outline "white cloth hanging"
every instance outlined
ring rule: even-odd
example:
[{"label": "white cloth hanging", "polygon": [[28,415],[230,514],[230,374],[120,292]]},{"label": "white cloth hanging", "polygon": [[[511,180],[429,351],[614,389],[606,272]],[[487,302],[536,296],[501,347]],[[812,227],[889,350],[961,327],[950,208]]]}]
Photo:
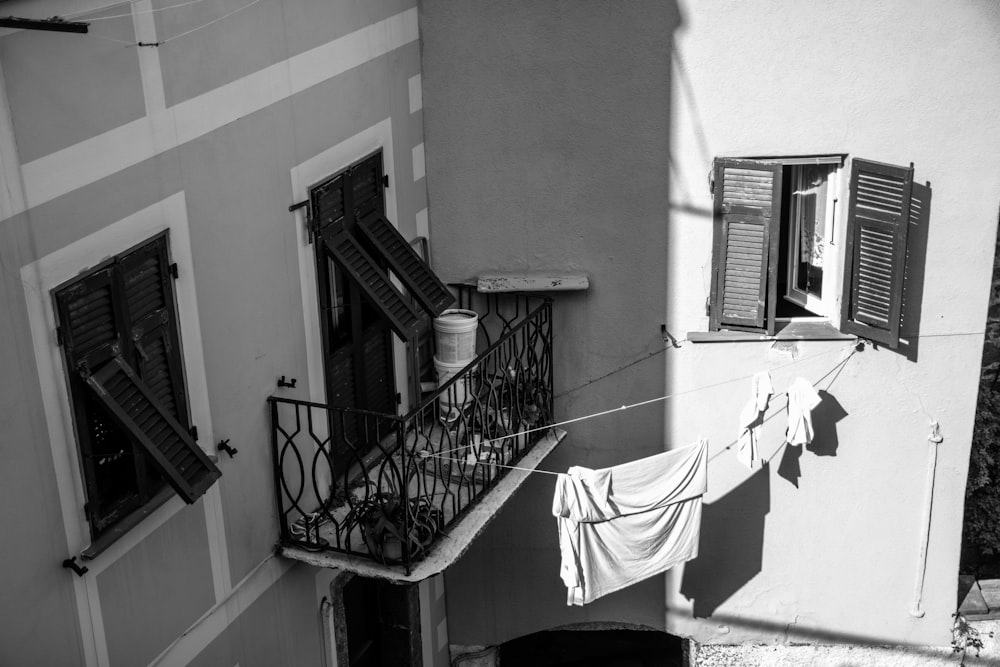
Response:
[{"label": "white cloth hanging", "polygon": [[786,432],[786,441],[792,445],[802,445],[811,443],[814,436],[811,411],[821,402],[821,398],[810,383],[803,378],[798,377],[787,390],[788,400],[788,424]]},{"label": "white cloth hanging", "polygon": [[737,460],[752,470],[759,459],[759,450],[758,445],[760,434],[760,429],[770,396],[774,393],[769,372],[763,371],[754,375],[751,382],[751,398],[741,411],[739,419],[740,433],[738,437],[736,451]]},{"label": "white cloth hanging", "polygon": [[561,558],[560,575],[567,588],[567,605],[581,605],[659,573],[697,556],[701,514],[701,498],[707,489],[707,441],[701,440],[696,444],[606,469],[594,470],[575,466],[557,478],[552,510],[557,519]]}]

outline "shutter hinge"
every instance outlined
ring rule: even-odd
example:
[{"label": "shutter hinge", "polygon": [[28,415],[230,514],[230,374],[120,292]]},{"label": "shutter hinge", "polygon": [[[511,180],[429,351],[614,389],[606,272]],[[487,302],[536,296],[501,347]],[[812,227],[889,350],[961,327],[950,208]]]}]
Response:
[{"label": "shutter hinge", "polygon": [[395,393],[395,401],[398,406],[402,403],[402,397],[400,392]]},{"label": "shutter hinge", "polygon": [[389,179],[388,175],[383,175],[382,178],[382,183],[384,188],[387,189],[389,188]]},{"label": "shutter hinge", "polygon": [[55,330],[56,341],[58,346],[65,346],[65,337],[63,328],[61,326],[57,326]]},{"label": "shutter hinge", "polygon": [[198,430],[196,425],[192,425],[189,430],[189,433],[192,439],[196,441],[198,440]]},{"label": "shutter hinge", "polygon": [[179,278],[179,270],[176,262],[169,265],[169,272],[171,277],[175,280]]},{"label": "shutter hinge", "polygon": [[92,517],[91,512],[92,508],[89,502],[85,502],[83,506],[83,510],[85,517],[88,521],[88,522],[92,522]]}]

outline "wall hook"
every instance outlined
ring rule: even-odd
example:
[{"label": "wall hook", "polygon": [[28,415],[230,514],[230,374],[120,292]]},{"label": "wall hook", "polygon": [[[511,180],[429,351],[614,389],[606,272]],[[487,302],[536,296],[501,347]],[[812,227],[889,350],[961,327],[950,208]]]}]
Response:
[{"label": "wall hook", "polygon": [[228,454],[231,459],[234,455],[238,453],[238,449],[235,448],[229,445],[229,439],[224,439],[219,442],[217,446],[217,451],[222,451]]},{"label": "wall hook", "polygon": [[287,381],[284,375],[282,375],[277,382],[277,387],[282,387],[295,388],[297,381],[294,377]]},{"label": "wall hook", "polygon": [[70,558],[64,559],[61,566],[64,568],[72,569],[77,575],[81,577],[89,571],[89,567],[82,566],[76,562],[76,555]]}]

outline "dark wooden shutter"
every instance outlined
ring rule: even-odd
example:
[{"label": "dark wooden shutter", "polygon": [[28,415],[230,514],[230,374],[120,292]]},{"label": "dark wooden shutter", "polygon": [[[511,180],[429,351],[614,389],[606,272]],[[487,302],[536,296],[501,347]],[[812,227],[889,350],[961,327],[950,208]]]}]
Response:
[{"label": "dark wooden shutter", "polygon": [[67,350],[72,372],[78,370],[81,365],[93,368],[98,367],[117,353],[121,344],[119,323],[115,316],[115,291],[112,268],[108,267],[96,271],[80,280],[68,288],[56,293],[56,301],[64,346]]},{"label": "dark wooden shutter", "polygon": [[358,226],[376,248],[384,257],[392,270],[427,311],[434,317],[438,316],[455,301],[454,297],[432,270],[419,256],[412,247],[384,215],[373,214],[359,221]]},{"label": "dark wooden shutter", "polygon": [[418,315],[403,295],[390,281],[386,273],[381,270],[370,256],[348,232],[334,228],[323,231],[323,240],[329,253],[351,277],[390,323],[393,329],[405,340],[411,340],[418,332],[420,321]]},{"label": "dark wooden shutter", "polygon": [[96,372],[87,377],[87,382],[122,427],[147,451],[180,496],[188,503],[194,503],[222,474],[191,438],[184,428],[156,398],[153,392],[139,377],[123,358],[115,357]]},{"label": "dark wooden shutter", "polygon": [[162,236],[121,258],[120,266],[130,337],[134,350],[133,367],[161,404],[185,427],[189,426],[182,369],[182,358],[177,330],[172,279],[170,275],[166,236]]},{"label": "dark wooden shutter", "polygon": [[716,159],[714,174],[714,214],[713,275],[710,302],[710,325],[713,330],[724,328],[773,331],[776,293],[782,171],[780,164],[748,160]]},{"label": "dark wooden shutter", "polygon": [[316,218],[315,222],[317,230],[322,230],[336,222],[343,220],[345,215],[344,184],[344,175],[341,174],[313,188],[310,192],[312,211]]},{"label": "dark wooden shutter", "polygon": [[102,403],[87,389],[81,373],[85,374],[101,366],[121,351],[123,329],[116,314],[117,293],[113,265],[96,270],[68,287],[55,291],[55,300],[67,362],[68,378],[88,504],[88,518],[97,534],[133,509],[138,491],[131,442],[119,428]]},{"label": "dark wooden shutter", "polygon": [[384,214],[384,178],[382,158],[382,152],[379,151],[351,167],[348,173],[349,186],[346,190],[347,204],[355,223],[372,214]]},{"label": "dark wooden shutter", "polygon": [[907,236],[910,213],[913,169],[854,158],[852,169],[847,225],[841,323],[841,331],[885,344],[892,348],[898,348]]}]

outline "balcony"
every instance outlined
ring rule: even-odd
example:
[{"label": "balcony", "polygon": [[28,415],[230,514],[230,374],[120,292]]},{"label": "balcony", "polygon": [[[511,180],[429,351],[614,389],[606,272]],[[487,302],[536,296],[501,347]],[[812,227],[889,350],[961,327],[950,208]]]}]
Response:
[{"label": "balcony", "polygon": [[461,554],[540,461],[557,445],[565,433],[545,427],[553,422],[551,300],[523,294],[482,294],[463,286],[458,306],[479,312],[480,349],[486,349],[448,381],[426,395],[407,415],[397,416],[274,397],[268,398],[272,428],[272,449],[280,533],[279,550],[285,556],[318,565],[404,581],[417,581],[442,571]]}]

